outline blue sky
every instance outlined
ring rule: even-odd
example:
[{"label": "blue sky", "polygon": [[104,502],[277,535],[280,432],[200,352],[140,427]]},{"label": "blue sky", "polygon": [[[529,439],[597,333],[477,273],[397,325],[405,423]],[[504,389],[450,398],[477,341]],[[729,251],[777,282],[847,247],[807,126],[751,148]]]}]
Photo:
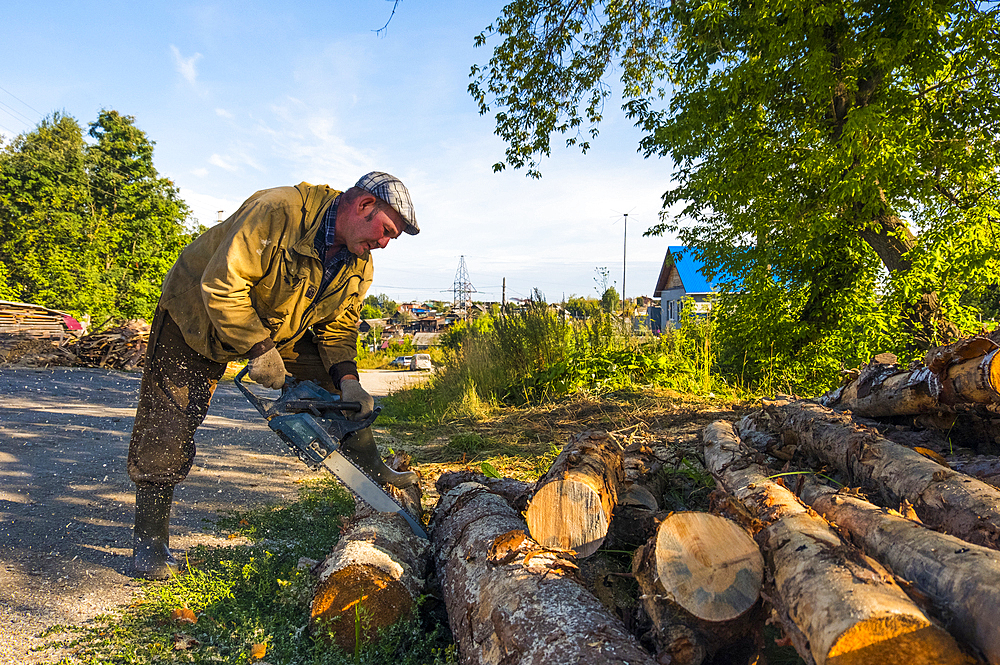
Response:
[{"label": "blue sky", "polygon": [[155,162],[160,173],[174,180],[199,221],[210,226],[258,189],[307,181],[345,189],[366,171],[383,170],[399,176],[410,189],[422,231],[375,252],[375,281],[370,293],[383,293],[396,300],[449,300],[461,255],[482,300],[499,300],[504,278],[508,297],[527,297],[536,286],[551,303],[573,294],[595,296],[597,268],[605,267],[620,292],[627,214],[627,296],[651,295],[668,244],[677,244],[675,238],[643,238],[641,232],[658,221],[661,194],[670,186],[670,160],[643,159],[636,151],[640,135],[610,101],[600,136],[586,156],[554,139],[553,156],[542,163],[543,179],[531,180],[520,171],[492,172],[505,147],[494,134],[493,117],[481,116],[467,91],[470,66],[488,60],[494,43],[474,49],[473,38],[502,12],[503,2],[400,2],[384,34],[375,34],[388,20],[394,3],[383,0],[323,3],[291,2],[44,2],[6,4],[0,53],[0,133],[8,140],[58,109],[87,125],[103,107],[131,115],[156,144]]}]

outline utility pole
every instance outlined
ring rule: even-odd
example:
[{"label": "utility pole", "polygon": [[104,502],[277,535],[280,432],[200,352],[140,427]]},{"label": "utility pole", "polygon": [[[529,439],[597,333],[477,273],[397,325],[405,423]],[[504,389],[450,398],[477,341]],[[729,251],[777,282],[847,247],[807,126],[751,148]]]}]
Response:
[{"label": "utility pole", "polygon": [[501,311],[503,312],[505,310],[506,300],[506,278],[504,277],[502,281],[502,307]]},{"label": "utility pole", "polygon": [[624,213],[623,247],[623,271],[622,294],[622,320],[625,321],[626,317],[626,291],[625,287],[627,248],[627,221],[628,213]]}]

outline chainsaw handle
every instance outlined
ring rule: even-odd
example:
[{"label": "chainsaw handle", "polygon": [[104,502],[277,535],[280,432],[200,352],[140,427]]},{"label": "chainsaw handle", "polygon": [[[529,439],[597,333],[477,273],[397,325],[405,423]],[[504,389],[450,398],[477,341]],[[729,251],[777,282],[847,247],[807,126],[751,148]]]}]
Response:
[{"label": "chainsaw handle", "polygon": [[[275,406],[280,403],[284,406],[283,412],[308,412],[319,417],[321,411],[337,410],[342,411],[360,412],[363,408],[360,402],[346,402],[338,400],[321,400],[313,399],[289,400],[283,403],[279,400],[263,399],[252,392],[242,381],[249,371],[249,363],[239,371],[234,380],[237,387],[247,398],[250,402],[266,419],[280,412],[275,410]],[[291,379],[294,385],[295,380]]]},{"label": "chainsaw handle", "polygon": [[362,406],[360,402],[350,402],[327,400],[323,401],[317,400],[290,400],[284,403],[286,408],[289,412],[300,411],[307,411],[311,412],[315,409],[320,411],[327,410],[331,410],[352,411],[357,412],[362,410]]}]

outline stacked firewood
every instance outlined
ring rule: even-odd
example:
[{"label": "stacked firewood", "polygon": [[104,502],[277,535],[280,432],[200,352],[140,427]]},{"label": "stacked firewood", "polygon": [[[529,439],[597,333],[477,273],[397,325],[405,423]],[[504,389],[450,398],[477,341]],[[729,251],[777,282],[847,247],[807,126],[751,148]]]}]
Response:
[{"label": "stacked firewood", "polygon": [[142,367],[150,330],[149,324],[140,319],[131,319],[121,325],[110,328],[97,333],[84,336],[71,345],[71,349],[82,362],[87,365],[127,371]]},{"label": "stacked firewood", "polygon": [[68,348],[50,339],[40,339],[34,336],[23,333],[0,333],[0,365],[23,367],[35,367],[72,366],[79,364],[78,359]]}]

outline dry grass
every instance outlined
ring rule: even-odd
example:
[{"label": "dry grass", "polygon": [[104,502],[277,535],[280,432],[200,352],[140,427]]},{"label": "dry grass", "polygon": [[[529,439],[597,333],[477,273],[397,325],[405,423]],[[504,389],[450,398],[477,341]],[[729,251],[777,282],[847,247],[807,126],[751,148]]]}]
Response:
[{"label": "dry grass", "polygon": [[692,463],[698,471],[704,471],[700,451],[701,432],[710,423],[719,419],[735,420],[748,408],[748,404],[706,399],[662,389],[652,389],[640,393],[618,393],[600,397],[580,396],[556,403],[538,406],[498,408],[478,419],[460,418],[438,426],[398,423],[376,427],[376,434],[383,445],[410,455],[420,476],[426,500],[431,507],[439,497],[433,484],[443,472],[468,469],[482,472],[484,463],[497,471],[499,475],[532,482],[544,474],[571,435],[586,430],[602,430],[616,434],[623,444],[643,443],[651,448],[666,449],[678,467]]}]

